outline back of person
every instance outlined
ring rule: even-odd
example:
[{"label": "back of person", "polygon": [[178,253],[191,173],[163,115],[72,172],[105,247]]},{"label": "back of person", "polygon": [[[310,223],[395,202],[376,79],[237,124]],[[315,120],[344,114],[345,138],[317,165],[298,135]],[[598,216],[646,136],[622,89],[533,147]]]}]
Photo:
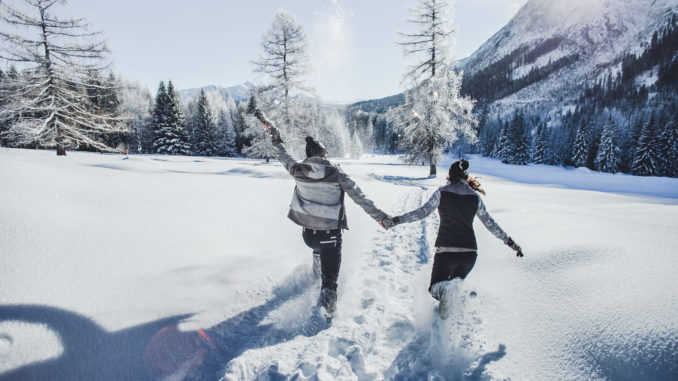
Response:
[{"label": "back of person", "polygon": [[439,233],[435,243],[435,247],[456,247],[473,249],[477,249],[477,245],[473,228],[473,221],[478,209],[479,203],[479,197],[475,191],[465,182],[457,182],[448,184],[440,188],[440,203],[438,207],[438,212],[440,216],[440,222]]}]

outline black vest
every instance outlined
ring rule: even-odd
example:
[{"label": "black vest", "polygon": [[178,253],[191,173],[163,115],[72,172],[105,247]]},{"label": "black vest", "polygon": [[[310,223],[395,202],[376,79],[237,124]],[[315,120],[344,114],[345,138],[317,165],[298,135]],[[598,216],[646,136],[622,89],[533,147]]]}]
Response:
[{"label": "black vest", "polygon": [[435,244],[436,247],[448,247],[477,249],[477,244],[473,228],[473,221],[477,211],[479,203],[479,196],[472,190],[466,186],[461,185],[469,189],[463,189],[463,193],[457,193],[453,191],[449,191],[445,189],[454,190],[455,186],[450,187],[446,187],[442,188],[440,194],[440,201],[438,209],[440,220],[440,224],[437,238]]}]

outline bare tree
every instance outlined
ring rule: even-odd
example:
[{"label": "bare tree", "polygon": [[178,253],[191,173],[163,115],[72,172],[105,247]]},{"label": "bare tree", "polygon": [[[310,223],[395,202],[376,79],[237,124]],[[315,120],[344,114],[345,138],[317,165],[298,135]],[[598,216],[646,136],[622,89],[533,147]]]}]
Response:
[{"label": "bare tree", "polygon": [[259,59],[253,62],[255,72],[268,76],[270,82],[258,89],[258,97],[262,106],[266,109],[270,117],[279,124],[285,134],[290,135],[288,140],[293,144],[295,140],[303,139],[308,127],[305,123],[301,122],[308,110],[313,105],[294,95],[295,90],[305,91],[310,90],[304,87],[302,79],[308,72],[308,57],[306,53],[306,37],[302,26],[297,23],[295,17],[286,11],[280,10],[276,14],[270,29],[264,34],[262,42],[262,54]]},{"label": "bare tree", "polygon": [[0,52],[0,58],[21,65],[23,84],[2,95],[10,103],[0,111],[0,119],[10,119],[14,120],[7,133],[16,144],[55,148],[58,155],[65,155],[66,148],[86,148],[104,151],[117,151],[102,141],[102,137],[109,134],[126,132],[126,125],[114,114],[93,106],[92,95],[97,96],[106,91],[114,91],[110,84],[91,81],[93,75],[101,76],[109,66],[105,59],[108,51],[99,31],[90,32],[88,24],[82,19],[61,19],[56,16],[53,7],[63,1],[55,0],[23,0],[22,10],[0,2],[0,17],[8,29],[0,31],[0,40],[5,45]]},{"label": "bare tree", "polygon": [[410,34],[401,33],[405,40],[398,42],[403,46],[405,55],[414,55],[422,59],[411,67],[403,78],[411,87],[405,92],[406,103],[389,111],[387,117],[402,134],[400,148],[405,153],[404,159],[407,163],[414,164],[429,161],[430,175],[436,175],[436,163],[446,148],[463,136],[472,141],[476,140],[474,127],[477,123],[472,114],[474,102],[469,98],[460,96],[461,74],[456,73],[449,52],[449,40],[452,34],[450,6],[448,0],[418,0],[416,9],[412,10],[413,16],[409,21],[418,27],[418,31]]},{"label": "bare tree", "polygon": [[436,77],[437,70],[443,69],[450,64],[450,53],[449,42],[452,35],[450,5],[448,0],[418,0],[417,7],[411,10],[412,16],[408,21],[419,29],[413,33],[399,33],[404,39],[398,42],[403,47],[405,55],[414,55],[423,57],[422,61],[412,66],[407,73],[405,78],[417,83],[426,78]]}]

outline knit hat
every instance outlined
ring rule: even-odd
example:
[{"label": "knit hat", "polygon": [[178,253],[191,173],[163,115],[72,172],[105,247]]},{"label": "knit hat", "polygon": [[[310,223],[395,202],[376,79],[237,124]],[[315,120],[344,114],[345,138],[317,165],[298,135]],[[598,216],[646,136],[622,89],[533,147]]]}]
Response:
[{"label": "knit hat", "polygon": [[327,150],[323,144],[315,140],[311,137],[307,135],[306,139],[306,153],[307,157],[317,156],[321,157],[325,157],[327,154]]},{"label": "knit hat", "polygon": [[449,180],[452,181],[460,179],[467,179],[469,176],[468,167],[469,169],[469,161],[462,159],[452,163],[449,169]]}]

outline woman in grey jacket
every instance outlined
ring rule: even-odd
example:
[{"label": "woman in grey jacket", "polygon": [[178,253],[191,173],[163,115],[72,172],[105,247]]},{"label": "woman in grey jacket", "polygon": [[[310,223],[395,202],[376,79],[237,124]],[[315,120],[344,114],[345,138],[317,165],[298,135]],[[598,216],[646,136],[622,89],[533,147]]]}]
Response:
[{"label": "woman in grey jacket", "polygon": [[448,183],[444,186],[440,187],[422,207],[399,216],[387,218],[383,223],[387,229],[399,224],[416,221],[425,218],[437,208],[440,216],[440,225],[435,245],[436,249],[430,283],[429,291],[433,297],[440,301],[439,312],[442,319],[446,319],[448,315],[447,300],[444,287],[450,280],[458,278],[464,279],[471,272],[477,257],[477,245],[473,227],[474,216],[478,216],[481,221],[490,232],[507,245],[517,252],[517,257],[523,257],[521,248],[501,228],[488,213],[478,193],[485,194],[477,180],[470,177],[468,172],[469,164],[465,159],[452,163],[449,170]]},{"label": "woman in grey jacket", "polygon": [[279,132],[259,109],[255,114],[262,124],[270,133],[276,156],[294,179],[296,183],[287,217],[302,227],[304,241],[313,251],[313,265],[314,275],[322,277],[320,302],[330,316],[335,310],[337,295],[337,281],[341,260],[342,229],[348,229],[344,203],[344,194],[346,194],[380,225],[388,216],[371,202],[360,189],[339,166],[333,164],[327,160],[327,151],[323,145],[310,137],[306,137],[306,159],[300,162],[296,160],[288,153]]}]

